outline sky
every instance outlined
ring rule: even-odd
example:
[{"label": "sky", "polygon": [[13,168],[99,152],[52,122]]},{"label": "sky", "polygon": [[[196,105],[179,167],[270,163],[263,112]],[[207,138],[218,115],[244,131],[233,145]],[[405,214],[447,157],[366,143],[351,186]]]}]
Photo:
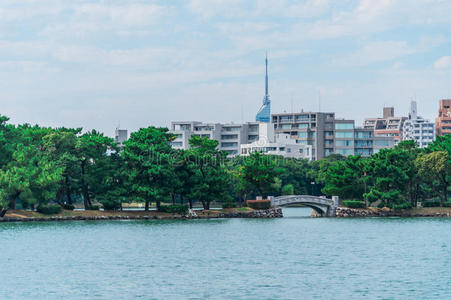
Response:
[{"label": "sky", "polygon": [[451,1],[445,0],[302,0],[181,0],[177,1],[111,0],[1,0],[0,5],[0,114],[10,117],[13,123],[28,123],[56,127],[83,127],[86,131],[95,128],[111,136],[117,126],[133,131],[146,126],[169,126],[171,121],[191,120],[221,122],[240,122],[253,121],[264,96],[265,53],[269,59],[269,87],[273,113],[307,111],[334,111],[337,117],[355,119],[359,125],[365,117],[381,116],[383,106],[395,106],[395,115],[407,115],[410,101],[417,100],[419,114],[430,119],[436,118],[439,99],[451,97]]}]

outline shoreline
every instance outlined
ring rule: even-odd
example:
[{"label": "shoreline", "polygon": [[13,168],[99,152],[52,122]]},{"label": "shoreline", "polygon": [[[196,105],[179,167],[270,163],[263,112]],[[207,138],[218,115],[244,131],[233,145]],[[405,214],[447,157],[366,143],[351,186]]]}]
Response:
[{"label": "shoreline", "polygon": [[5,217],[0,218],[0,223],[11,222],[39,222],[62,221],[81,221],[114,220],[181,220],[204,219],[235,218],[283,218],[282,209],[278,207],[261,210],[252,210],[240,211],[236,209],[204,210],[196,211],[197,216],[183,216],[178,214],[164,213],[153,211],[72,211],[64,211],[63,213],[55,215],[43,215],[35,212],[15,210],[7,213]]},{"label": "shoreline", "polygon": [[421,207],[409,209],[395,210],[387,208],[356,208],[338,207],[336,213],[336,218],[353,218],[376,217],[404,217],[408,218],[427,217],[439,217],[446,218],[451,217],[451,208],[447,207],[429,207],[425,208]]}]

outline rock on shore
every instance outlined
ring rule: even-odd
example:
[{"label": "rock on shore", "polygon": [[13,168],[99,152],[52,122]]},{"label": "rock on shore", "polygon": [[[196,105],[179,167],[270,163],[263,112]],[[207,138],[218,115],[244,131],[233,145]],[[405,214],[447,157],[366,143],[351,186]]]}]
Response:
[{"label": "rock on shore", "polygon": [[451,217],[451,210],[443,211],[435,211],[432,209],[419,209],[411,210],[413,209],[403,210],[395,210],[387,208],[380,208],[359,209],[342,207],[338,207],[336,211],[336,217]]},{"label": "rock on shore", "polygon": [[283,216],[282,210],[279,206],[275,208],[266,209],[262,210],[258,210],[243,212],[220,213],[219,213],[217,217],[220,218],[282,218]]}]

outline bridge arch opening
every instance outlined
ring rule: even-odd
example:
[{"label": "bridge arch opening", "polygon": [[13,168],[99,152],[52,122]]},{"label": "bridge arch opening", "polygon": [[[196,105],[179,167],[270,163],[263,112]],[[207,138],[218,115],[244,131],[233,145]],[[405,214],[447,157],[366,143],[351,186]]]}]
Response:
[{"label": "bridge arch opening", "polygon": [[323,197],[319,197],[307,195],[290,195],[288,196],[270,197],[272,206],[278,206],[282,207],[294,204],[300,204],[304,206],[312,208],[316,212],[318,216],[333,217],[335,216],[336,207],[338,206],[338,197],[334,197],[333,199],[328,199]]}]

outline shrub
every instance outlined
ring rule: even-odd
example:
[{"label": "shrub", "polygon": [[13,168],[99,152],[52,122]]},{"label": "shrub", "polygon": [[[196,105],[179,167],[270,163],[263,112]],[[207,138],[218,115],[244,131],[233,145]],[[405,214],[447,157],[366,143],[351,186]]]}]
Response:
[{"label": "shrub", "polygon": [[410,209],[412,208],[412,204],[410,203],[404,203],[400,204],[394,204],[392,205],[392,209],[396,210],[405,209]]},{"label": "shrub", "polygon": [[74,210],[75,208],[75,206],[71,204],[64,204],[63,207],[65,210]]},{"label": "shrub", "polygon": [[102,205],[94,204],[89,206],[85,209],[88,210],[100,210],[101,206]]},{"label": "shrub", "polygon": [[56,204],[41,204],[37,207],[37,211],[40,213],[48,215],[60,213],[62,211],[62,207],[60,205]]},{"label": "shrub", "polygon": [[271,201],[269,200],[247,200],[246,203],[248,207],[255,209],[269,209],[271,206]]},{"label": "shrub", "polygon": [[291,184],[287,184],[283,186],[281,191],[282,195],[294,195],[294,186]]},{"label": "shrub", "polygon": [[438,201],[428,201],[426,202],[422,202],[422,207],[438,207],[440,206],[440,202]]},{"label": "shrub", "polygon": [[231,201],[226,201],[228,202],[223,202],[222,204],[222,208],[224,209],[231,208],[235,208],[237,207],[236,203],[235,203]]},{"label": "shrub", "polygon": [[451,201],[447,201],[449,202],[444,202],[443,205],[443,207],[451,207]]},{"label": "shrub", "polygon": [[350,208],[364,208],[366,207],[365,202],[361,201],[358,201],[350,200],[348,201],[343,201],[343,205]]},{"label": "shrub", "polygon": [[163,205],[159,207],[158,211],[161,212],[172,213],[176,213],[181,215],[185,215],[187,214],[189,209],[188,205],[183,205],[177,204],[179,205]]},{"label": "shrub", "polygon": [[105,200],[101,202],[103,206],[104,210],[120,210],[121,206],[121,202],[120,201],[110,200]]}]

